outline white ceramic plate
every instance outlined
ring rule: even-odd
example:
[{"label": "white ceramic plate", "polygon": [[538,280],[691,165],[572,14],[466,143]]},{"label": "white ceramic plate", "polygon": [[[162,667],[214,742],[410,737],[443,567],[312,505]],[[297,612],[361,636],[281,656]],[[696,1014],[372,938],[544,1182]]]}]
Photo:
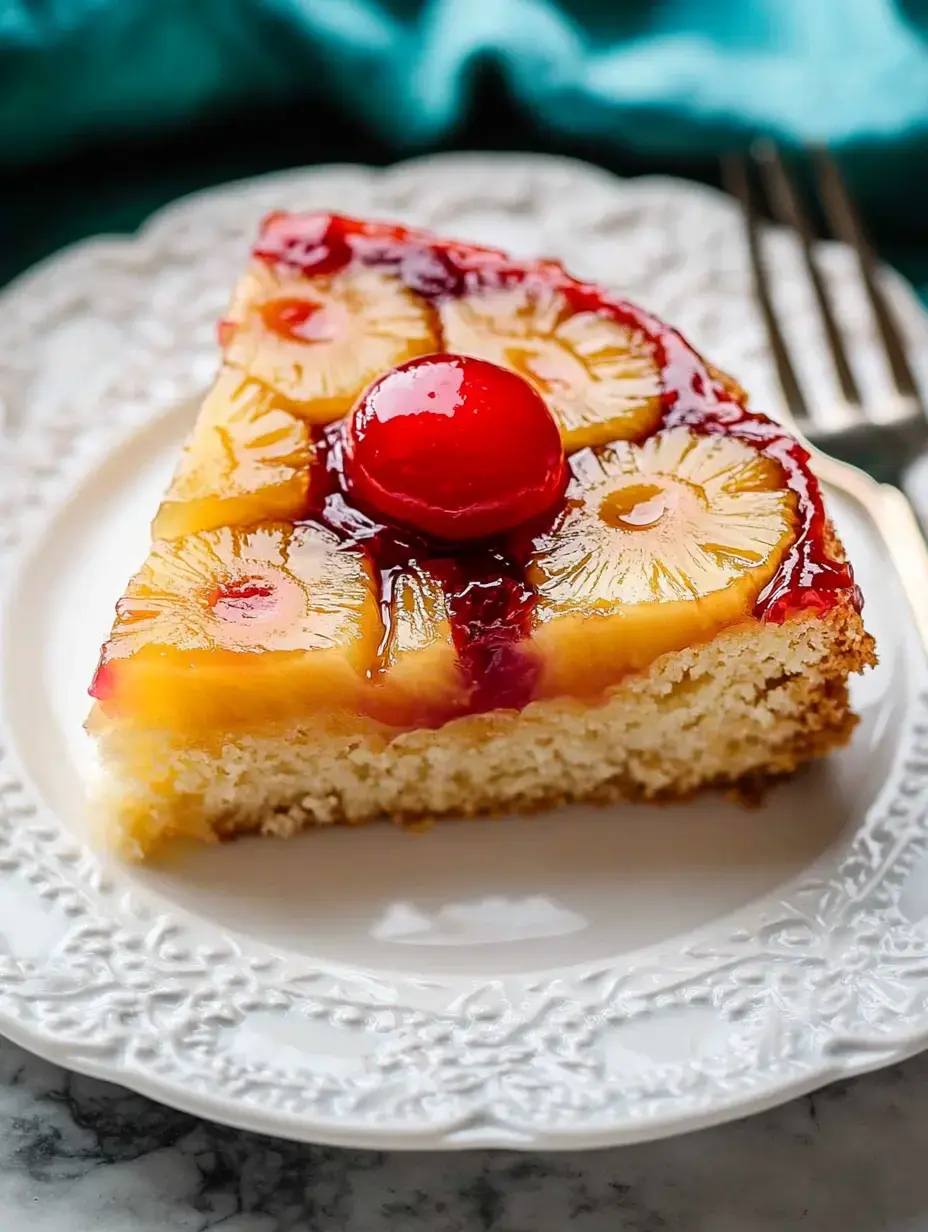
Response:
[{"label": "white ceramic plate", "polygon": [[[834,1078],[890,1062],[928,1043],[928,744],[922,668],[897,583],[866,514],[837,502],[833,508],[859,573],[883,661],[854,691],[863,719],[851,749],[774,792],[762,811],[746,812],[714,798],[675,808],[569,809],[543,817],[442,826],[418,838],[387,827],[313,833],[287,844],[257,839],[186,854],[167,867],[120,868],[85,846],[81,808],[86,686],[117,595],[146,550],[147,526],[190,418],[189,400],[206,384],[216,361],[213,330],[260,214],[272,207],[327,207],[412,221],[525,253],[560,255],[577,273],[598,275],[667,316],[776,409],[733,208],[716,194],[669,180],[622,183],[579,164],[539,158],[473,156],[431,159],[386,172],[331,167],[231,186],[174,205],[134,239],[93,242],[62,255],[17,284],[0,302],[0,383],[5,429],[0,458],[0,557],[8,579],[2,646],[3,737],[0,758],[0,1031],[62,1064],[119,1082],[201,1115],[295,1138],[372,1146],[587,1146],[655,1137],[749,1112]],[[783,293],[809,375],[824,389],[828,374],[798,263],[786,238],[778,236]],[[880,375],[850,257],[838,247],[825,253],[869,378]],[[926,330],[912,296],[897,281],[890,285],[914,338]]]}]

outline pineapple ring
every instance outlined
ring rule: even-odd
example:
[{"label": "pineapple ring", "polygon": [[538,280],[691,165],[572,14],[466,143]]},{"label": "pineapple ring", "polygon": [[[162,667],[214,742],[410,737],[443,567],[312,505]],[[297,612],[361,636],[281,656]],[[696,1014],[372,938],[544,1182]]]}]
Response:
[{"label": "pineapple ring", "polygon": [[661,379],[652,344],[643,333],[631,329],[612,318],[592,312],[574,312],[564,295],[552,287],[526,285],[444,302],[439,309],[444,346],[450,351],[486,359],[516,371],[538,388],[558,422],[567,453],[623,439],[640,439],[656,428],[661,414]]},{"label": "pineapple ring", "polygon": [[284,408],[272,390],[226,366],[204,401],[200,413],[152,527],[152,537],[170,539],[225,526],[248,526],[264,521],[295,520],[305,513],[309,496],[311,463],[315,452],[306,423]]},{"label": "pineapple ring", "polygon": [[538,594],[533,635],[543,660],[541,695],[593,693],[627,673],[647,667],[657,656],[713,637],[719,630],[749,618],[756,598],[776,570],[795,534],[795,496],[785,488],[779,465],[734,437],[697,435],[684,428],[673,428],[636,445],[621,442],[597,452],[587,451],[574,457],[565,513],[553,529],[536,540],[527,575]]},{"label": "pineapple ring", "polygon": [[227,528],[154,543],[148,559],[117,605],[117,618],[99,670],[94,694],[114,716],[131,711],[132,720],[215,732],[237,722],[274,721],[297,717],[316,708],[356,712],[384,630],[371,568],[359,553],[344,551],[335,533],[315,525],[266,524],[249,532]]},{"label": "pineapple ring", "polygon": [[393,275],[370,269],[348,269],[328,277],[311,279],[255,261],[237,291],[222,330],[226,362],[265,384],[290,403],[294,411],[313,423],[325,425],[348,411],[360,393],[375,377],[406,360],[438,350],[432,310]]}]

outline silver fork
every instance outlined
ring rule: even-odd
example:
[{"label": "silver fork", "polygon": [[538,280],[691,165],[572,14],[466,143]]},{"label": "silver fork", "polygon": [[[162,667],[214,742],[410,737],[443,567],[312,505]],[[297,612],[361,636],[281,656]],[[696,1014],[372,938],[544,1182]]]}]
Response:
[{"label": "silver fork", "polygon": [[[928,655],[928,415],[896,317],[880,283],[877,263],[858,214],[834,160],[823,149],[811,152],[819,193],[833,235],[852,246],[894,387],[878,404],[864,399],[833,306],[830,288],[821,268],[809,216],[780,150],[770,143],[761,143],[751,152],[774,217],[796,235],[820,316],[841,399],[825,404],[802,386],[774,303],[771,274],[764,256],[763,226],[759,215],[751,158],[732,154],[722,163],[725,186],[741,202],[756,298],[793,431],[809,447],[819,479],[863,505],[880,530],[909,599],[924,649]],[[859,470],[864,463],[882,482]]]}]

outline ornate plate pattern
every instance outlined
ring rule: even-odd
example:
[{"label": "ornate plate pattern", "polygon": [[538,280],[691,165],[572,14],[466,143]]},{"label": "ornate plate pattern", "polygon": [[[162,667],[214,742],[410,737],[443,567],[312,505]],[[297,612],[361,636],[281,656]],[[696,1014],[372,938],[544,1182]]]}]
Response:
[{"label": "ornate plate pattern", "polygon": [[[44,784],[30,771],[28,702],[13,663],[36,653],[18,604],[50,518],[119,441],[202,389],[215,363],[213,331],[259,215],[272,208],[314,206],[403,219],[525,252],[560,256],[574,272],[610,282],[679,325],[722,366],[746,378],[758,405],[776,406],[759,323],[751,306],[736,213],[723,197],[668,179],[620,182],[584,165],[548,158],[457,156],[418,161],[384,172],[342,166],[289,173],[208,192],[165,209],[136,238],[85,243],[38,268],[3,295],[0,317],[0,559],[7,590],[0,765],[0,1031],[62,1064],[111,1079],[191,1111],[270,1133],[356,1145],[581,1147],[653,1137],[749,1112],[834,1078],[890,1062],[928,1044],[928,710],[919,695],[923,673],[907,628],[897,632],[906,660],[890,681],[898,714],[879,790],[800,875],[688,932],[611,957],[539,971],[418,976],[306,957],[219,924],[134,881],[91,851],[48,803]],[[784,294],[811,381],[829,380],[814,313],[789,238],[774,234]],[[881,376],[850,254],[835,246],[825,254],[869,381]],[[925,322],[907,287],[890,283],[910,331],[924,343]],[[37,691],[55,687],[37,672]]]}]

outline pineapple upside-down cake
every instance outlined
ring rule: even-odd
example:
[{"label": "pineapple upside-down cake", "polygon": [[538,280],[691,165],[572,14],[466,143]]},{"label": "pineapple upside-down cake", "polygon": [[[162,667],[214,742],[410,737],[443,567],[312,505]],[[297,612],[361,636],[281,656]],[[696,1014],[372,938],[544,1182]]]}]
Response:
[{"label": "pineapple upside-down cake", "polygon": [[142,857],[171,835],[211,839],[256,830],[285,836],[311,824],[533,810],[566,801],[683,797],[704,786],[737,786],[791,770],[847,741],[855,721],[848,704],[847,677],[875,660],[861,621],[860,596],[801,446],[768,419],[746,410],[744,392],[655,317],[546,261],[516,262],[502,252],[439,239],[425,232],[334,216],[274,214],[267,219],[219,333],[224,358],[154,522],[150,555],[125,592],[92,685],[90,728],[98,740],[103,772],[96,792],[109,834],[126,853]]}]

